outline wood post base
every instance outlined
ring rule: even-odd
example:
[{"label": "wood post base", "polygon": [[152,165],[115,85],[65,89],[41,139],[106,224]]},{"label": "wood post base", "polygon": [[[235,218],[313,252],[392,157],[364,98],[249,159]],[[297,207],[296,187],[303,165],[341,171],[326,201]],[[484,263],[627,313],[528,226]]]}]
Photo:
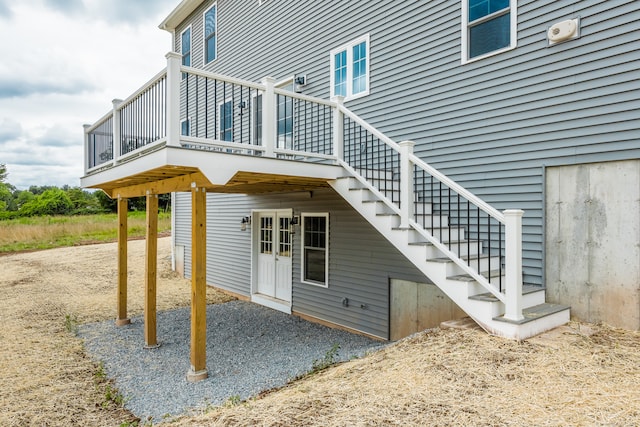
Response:
[{"label": "wood post base", "polygon": [[190,369],[187,374],[187,381],[193,383],[198,382],[207,378],[208,378],[208,372],[206,369],[199,371],[195,371],[192,369]]},{"label": "wood post base", "polygon": [[124,326],[130,324],[131,322],[132,321],[128,318],[123,318],[125,319],[116,319],[115,324],[118,327]]}]

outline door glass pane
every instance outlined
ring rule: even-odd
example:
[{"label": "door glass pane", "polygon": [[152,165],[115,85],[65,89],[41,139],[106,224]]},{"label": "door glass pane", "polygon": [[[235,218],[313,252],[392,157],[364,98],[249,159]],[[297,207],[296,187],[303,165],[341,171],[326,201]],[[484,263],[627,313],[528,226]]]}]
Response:
[{"label": "door glass pane", "polygon": [[290,226],[291,218],[285,218],[279,218],[279,255],[282,257],[290,257],[292,245],[291,240],[291,228]]},{"label": "door glass pane", "polygon": [[260,217],[260,254],[273,254],[273,232],[272,228],[273,224],[273,217]]}]

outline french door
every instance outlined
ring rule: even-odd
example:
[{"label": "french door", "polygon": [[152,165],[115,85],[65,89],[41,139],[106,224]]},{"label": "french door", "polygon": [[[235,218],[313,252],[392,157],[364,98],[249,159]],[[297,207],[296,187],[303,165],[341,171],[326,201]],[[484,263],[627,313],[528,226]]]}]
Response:
[{"label": "french door", "polygon": [[254,291],[258,295],[278,300],[290,306],[292,289],[292,243],[291,222],[292,214],[290,210],[277,211],[262,211],[257,213],[254,231],[257,235],[255,240],[254,255],[257,260]]}]

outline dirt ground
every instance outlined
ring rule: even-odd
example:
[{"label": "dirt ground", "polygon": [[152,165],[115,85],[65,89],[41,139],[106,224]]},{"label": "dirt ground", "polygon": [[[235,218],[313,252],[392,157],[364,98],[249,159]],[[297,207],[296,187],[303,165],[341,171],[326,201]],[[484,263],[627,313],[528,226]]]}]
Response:
[{"label": "dirt ground", "polygon": [[[222,425],[245,426],[486,425],[497,426],[640,425],[640,332],[620,330],[603,325],[572,324],[524,342],[505,341],[476,330],[433,330],[418,334],[366,357],[336,366],[242,404],[231,398],[228,405],[170,423],[177,426]],[[120,406],[121,398],[103,375],[99,366],[85,355],[81,340],[74,334],[77,324],[115,318],[116,244],[102,244],[11,255],[0,258],[0,426],[106,426],[137,425],[136,417]],[[190,298],[190,283],[171,272],[169,258],[170,237],[159,239],[158,310],[187,306]],[[144,240],[129,243],[129,306],[132,317],[143,310]],[[229,299],[212,289],[207,290],[210,304]]]}]

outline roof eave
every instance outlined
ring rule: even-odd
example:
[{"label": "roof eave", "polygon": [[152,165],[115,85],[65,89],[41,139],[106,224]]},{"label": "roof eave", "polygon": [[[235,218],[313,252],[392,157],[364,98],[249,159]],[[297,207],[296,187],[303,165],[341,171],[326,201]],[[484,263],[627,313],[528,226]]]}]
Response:
[{"label": "roof eave", "polygon": [[172,33],[178,25],[182,22],[199,6],[205,1],[203,0],[182,0],[178,6],[165,18],[159,26],[160,29],[167,31]]}]

